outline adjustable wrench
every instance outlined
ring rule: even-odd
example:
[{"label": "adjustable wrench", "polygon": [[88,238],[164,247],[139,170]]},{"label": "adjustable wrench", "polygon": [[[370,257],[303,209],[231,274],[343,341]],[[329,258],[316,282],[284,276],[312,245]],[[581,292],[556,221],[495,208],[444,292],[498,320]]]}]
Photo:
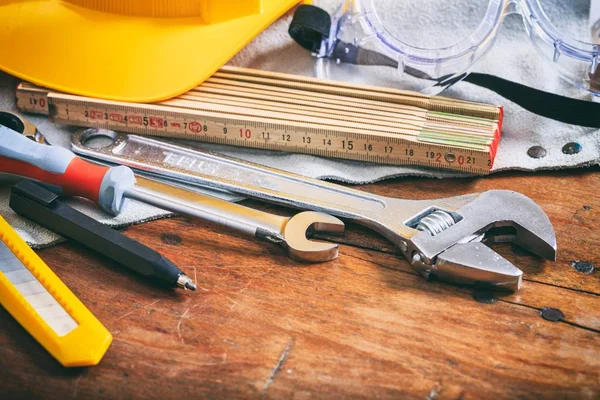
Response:
[{"label": "adjustable wrench", "polygon": [[[432,275],[455,283],[484,285],[513,291],[520,288],[523,272],[485,245],[487,241],[512,242],[537,255],[554,261],[556,256],[556,241],[552,225],[545,213],[534,201],[514,191],[496,190],[433,200],[404,200],[375,195],[334,184],[212,153],[196,147],[188,147],[150,138],[94,129],[87,129],[75,133],[72,138],[72,151],[86,157],[129,166],[146,174],[183,183],[232,192],[257,199],[302,209],[308,209],[339,216],[369,227],[383,235],[398,247],[414,268],[425,277]],[[110,136],[113,141],[111,145],[98,149],[86,147],[87,140],[96,136]]]},{"label": "adjustable wrench", "polygon": [[[338,244],[311,241],[306,238],[314,232],[343,233],[344,223],[332,216],[316,212],[302,212],[289,218],[275,215],[187,190],[133,174],[132,170],[124,166],[108,167],[90,163],[77,157],[67,149],[42,145],[46,140],[31,124],[17,115],[7,112],[0,112],[0,172],[24,176],[46,183],[70,195],[81,196],[94,201],[107,211],[116,215],[124,208],[126,199],[131,198],[170,211],[218,223],[235,229],[256,238],[282,244],[287,248],[289,257],[300,262],[322,262],[336,258],[338,254]],[[10,129],[7,125],[21,132]]]}]

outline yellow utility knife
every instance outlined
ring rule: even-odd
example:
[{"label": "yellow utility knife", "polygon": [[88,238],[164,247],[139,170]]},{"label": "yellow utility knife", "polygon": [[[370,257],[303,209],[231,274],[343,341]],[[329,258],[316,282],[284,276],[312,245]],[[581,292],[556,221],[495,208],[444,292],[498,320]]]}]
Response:
[{"label": "yellow utility knife", "polygon": [[65,367],[75,367],[98,365],[113,340],[111,334],[37,255],[29,247],[16,233],[2,217],[0,217],[0,303],[47,351]]}]

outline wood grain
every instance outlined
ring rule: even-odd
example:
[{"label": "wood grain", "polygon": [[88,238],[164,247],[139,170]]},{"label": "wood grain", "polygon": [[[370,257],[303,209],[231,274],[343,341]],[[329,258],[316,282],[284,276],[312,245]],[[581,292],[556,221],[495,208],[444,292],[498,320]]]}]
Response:
[{"label": "wood grain", "polygon": [[[386,241],[365,229],[351,224],[341,242],[339,259],[310,267],[291,261],[277,245],[257,242],[205,222],[177,217],[130,227],[126,234],[162,252],[198,282],[198,293],[164,290],[110,263],[104,258],[69,242],[39,252],[46,262],[113,333],[114,343],[99,366],[86,369],[63,369],[4,311],[0,309],[0,371],[0,399],[170,398],[402,398],[428,399],[600,398],[600,285],[597,271],[587,275],[574,269],[570,261],[583,260],[600,266],[600,217],[599,168],[587,170],[533,174],[517,173],[456,180],[404,179],[362,186],[365,190],[392,197],[433,198],[496,188],[517,190],[533,198],[548,213],[557,233],[559,256],[556,263],[546,262],[506,244],[494,248],[526,272],[522,290],[516,294],[487,293],[489,304],[475,301],[473,289],[422,280]],[[539,316],[543,307],[559,308],[566,318],[552,323]],[[247,201],[250,206],[289,216],[294,211]]]}]

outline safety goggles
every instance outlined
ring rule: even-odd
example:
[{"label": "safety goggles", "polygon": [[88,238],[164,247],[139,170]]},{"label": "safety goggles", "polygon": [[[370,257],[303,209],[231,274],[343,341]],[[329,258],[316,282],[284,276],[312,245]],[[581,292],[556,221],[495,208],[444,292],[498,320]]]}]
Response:
[{"label": "safety goggles", "polygon": [[[340,8],[332,14],[328,25],[326,12],[313,6],[300,6],[290,27],[290,33],[295,40],[320,58],[328,58],[337,63],[391,67],[396,69],[398,77],[406,88],[429,94],[437,94],[455,83],[464,80],[495,91],[535,113],[564,122],[580,125],[600,127],[600,106],[595,103],[567,98],[535,89],[491,75],[470,72],[474,65],[494,46],[503,23],[515,24],[514,14],[520,14],[525,27],[522,41],[529,39],[545,63],[552,66],[563,79],[596,96],[600,96],[600,39],[584,13],[589,13],[590,0],[476,0],[468,2],[452,2],[436,0],[345,0]],[[573,22],[585,20],[585,24]]]}]

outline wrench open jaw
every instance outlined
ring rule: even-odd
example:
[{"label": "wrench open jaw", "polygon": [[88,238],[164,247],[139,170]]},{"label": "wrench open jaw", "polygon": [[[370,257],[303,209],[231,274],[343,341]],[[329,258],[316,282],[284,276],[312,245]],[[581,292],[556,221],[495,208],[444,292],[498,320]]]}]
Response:
[{"label": "wrench open jaw", "polygon": [[[427,278],[431,273],[442,279],[465,284],[473,284],[514,291],[520,288],[522,280],[522,271],[484,244],[490,242],[511,242],[541,257],[554,261],[556,257],[556,240],[552,224],[541,208],[529,198],[516,192],[501,190],[492,190],[486,192],[432,202],[441,206],[428,214],[408,223],[417,224],[415,228],[421,232],[413,236],[406,250],[406,255],[414,268]],[[443,217],[451,217],[445,222],[438,219]],[[443,210],[449,205],[453,210]]]},{"label": "wrench open jaw", "polygon": [[323,262],[335,259],[338,255],[338,245],[334,243],[312,241],[307,238],[313,234],[318,233],[340,235],[344,234],[344,224],[341,220],[326,214],[307,211],[309,212],[302,212],[291,217],[286,224],[283,230],[283,238],[285,245],[288,249],[288,254],[290,258],[296,261],[313,263],[318,262]]}]

